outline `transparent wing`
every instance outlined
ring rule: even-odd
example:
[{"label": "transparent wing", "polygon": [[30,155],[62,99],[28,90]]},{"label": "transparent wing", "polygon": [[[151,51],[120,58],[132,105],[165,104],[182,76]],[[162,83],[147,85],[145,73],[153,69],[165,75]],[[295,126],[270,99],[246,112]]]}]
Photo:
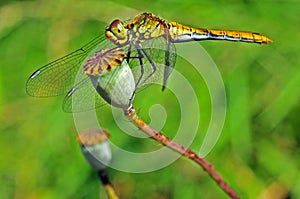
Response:
[{"label": "transparent wing", "polygon": [[29,95],[39,97],[45,97],[56,96],[65,93],[71,89],[74,85],[74,81],[76,76],[79,81],[80,81],[88,77],[82,73],[78,73],[78,71],[82,71],[81,65],[91,51],[100,43],[105,40],[105,34],[101,34],[101,35],[95,38],[81,48],[77,50],[42,67],[33,73],[28,80],[26,86],[26,90]]},{"label": "transparent wing", "polygon": [[[139,55],[138,50],[143,50],[141,49],[131,48],[130,58],[129,61],[129,65],[132,69],[132,70],[136,84],[140,76],[142,75],[143,84],[139,84],[139,90],[142,90],[146,87],[156,82],[161,81],[162,84],[165,76],[165,68],[167,67],[171,69],[174,67],[176,60],[176,55],[174,43],[170,43],[169,52],[168,50],[170,56],[168,57],[170,65],[166,67],[166,49],[167,51],[166,40],[163,38],[157,38],[144,42],[142,47],[145,52],[149,55],[151,60],[155,63],[156,69],[155,73],[145,81],[147,76],[153,72],[153,68],[149,60],[144,56],[142,59],[144,71],[141,74],[141,67],[139,59]],[[80,112],[94,109],[102,106],[106,103],[99,95],[96,91],[89,78],[82,79],[78,79],[73,88],[69,91],[64,100],[63,107],[64,112]],[[100,45],[93,50],[93,52],[99,52],[105,47],[111,47],[109,42],[103,41]],[[128,52],[128,45],[121,48],[126,52]],[[91,54],[87,57],[90,57],[95,54]]]},{"label": "transparent wing", "polygon": [[[43,97],[49,97],[67,93],[64,100],[63,109],[66,112],[80,112],[90,110],[102,106],[106,103],[98,94],[95,90],[88,76],[83,71],[83,66],[86,62],[88,58],[95,55],[95,53],[105,49],[115,48],[116,46],[106,39],[104,33],[92,40],[81,48],[40,68],[31,75],[27,82],[26,89],[28,94],[32,96]],[[166,74],[166,67],[170,67],[167,77],[175,64],[176,60],[176,53],[174,44],[170,43],[168,48],[165,38],[157,38],[143,42],[142,48],[149,56],[151,60],[155,63],[156,71],[147,81],[144,81],[147,76],[153,72],[153,68],[149,60],[145,56],[140,59],[142,59],[144,71],[141,74],[141,68],[138,51],[136,48],[131,48],[131,57],[129,61],[129,65],[132,69],[136,82],[142,74],[142,78],[143,84],[139,84],[139,88],[163,79]],[[126,52],[128,52],[128,45],[121,48]],[[166,58],[169,58],[169,66],[166,66]],[[166,51],[170,52],[168,57],[166,57]]]},{"label": "transparent wing", "polygon": [[96,108],[98,108],[106,104],[106,103],[98,94],[92,84],[89,78],[87,76],[87,78],[83,80],[75,86],[69,91],[65,97],[63,104],[63,110],[70,113],[73,112],[82,112],[92,110]]}]

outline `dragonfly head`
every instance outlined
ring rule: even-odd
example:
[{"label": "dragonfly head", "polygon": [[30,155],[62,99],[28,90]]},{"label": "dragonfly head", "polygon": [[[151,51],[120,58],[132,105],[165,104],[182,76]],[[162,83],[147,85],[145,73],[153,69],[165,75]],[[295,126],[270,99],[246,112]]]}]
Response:
[{"label": "dragonfly head", "polygon": [[114,20],[106,29],[106,38],[108,39],[115,44],[120,46],[125,45],[128,41],[128,30],[121,21],[117,19],[118,20]]}]

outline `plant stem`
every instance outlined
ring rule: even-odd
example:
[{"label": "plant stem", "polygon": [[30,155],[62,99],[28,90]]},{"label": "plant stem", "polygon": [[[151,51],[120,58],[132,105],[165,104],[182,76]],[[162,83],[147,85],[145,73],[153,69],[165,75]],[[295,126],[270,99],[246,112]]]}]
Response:
[{"label": "plant stem", "polygon": [[99,172],[98,170],[98,175],[102,183],[103,184],[106,191],[109,199],[119,199],[118,195],[117,195],[115,190],[113,186],[109,180],[108,175],[106,171],[107,170],[100,170]]},{"label": "plant stem", "polygon": [[227,195],[234,199],[239,199],[239,197],[234,191],[225,181],[221,176],[209,162],[204,159],[200,157],[194,152],[188,148],[186,148],[178,143],[174,142],[167,137],[162,134],[163,133],[158,132],[146,123],[140,118],[138,116],[134,107],[131,106],[128,110],[125,110],[125,114],[130,120],[135,125],[141,130],[153,139],[173,150],[186,157],[187,157],[202,167],[222,189]]}]

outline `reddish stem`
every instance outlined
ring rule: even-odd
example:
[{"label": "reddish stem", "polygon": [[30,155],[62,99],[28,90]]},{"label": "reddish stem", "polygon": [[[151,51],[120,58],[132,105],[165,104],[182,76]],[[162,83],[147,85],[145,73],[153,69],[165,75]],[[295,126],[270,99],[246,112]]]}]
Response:
[{"label": "reddish stem", "polygon": [[192,160],[202,167],[212,178],[223,190],[225,193],[233,199],[239,199],[239,197],[234,191],[225,181],[221,176],[209,162],[202,158],[197,155],[196,153],[189,149],[175,142],[174,142],[167,137],[162,134],[163,133],[158,132],[155,130],[141,119],[138,116],[134,107],[132,107],[127,110],[125,110],[125,115],[141,130],[148,135],[153,139],[173,150]]}]

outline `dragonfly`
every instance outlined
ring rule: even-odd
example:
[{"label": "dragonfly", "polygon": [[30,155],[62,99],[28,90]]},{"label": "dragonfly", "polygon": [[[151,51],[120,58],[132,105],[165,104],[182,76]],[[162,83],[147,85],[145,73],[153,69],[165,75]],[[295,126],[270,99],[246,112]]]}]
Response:
[{"label": "dragonfly", "polygon": [[[143,87],[148,84],[162,80],[162,90],[164,90],[168,79],[176,63],[176,52],[175,43],[206,40],[219,40],[236,41],[252,43],[265,44],[272,42],[269,38],[259,33],[229,30],[223,30],[200,28],[195,28],[183,25],[177,22],[168,22],[148,12],[137,15],[134,19],[123,21],[117,19],[105,28],[104,32],[80,48],[61,58],[49,63],[35,71],[29,78],[26,85],[26,90],[29,95],[39,97],[48,97],[66,94],[63,104],[63,110],[66,112],[77,112],[89,110],[104,105],[103,100],[98,95],[91,81],[90,77],[98,74],[92,74],[103,70],[96,67],[92,69],[86,69],[86,63],[96,59],[89,59],[100,54],[105,59],[109,54],[108,62],[103,61],[100,65],[107,70],[115,66],[124,59],[125,59],[133,71],[135,86],[135,90]],[[115,49],[121,49],[126,53],[121,57],[112,53]],[[72,98],[75,97],[82,100],[76,101],[77,105],[75,109],[72,105]],[[87,97],[94,97],[96,102],[90,102]],[[103,53],[103,49],[109,49],[107,54]],[[112,59],[115,55],[117,59]]]},{"label": "dragonfly", "polygon": [[[110,26],[106,28],[106,37],[112,42],[118,46],[128,46],[131,50],[132,46],[136,48],[141,58],[144,56],[149,60],[153,69],[151,73],[146,77],[145,81],[155,73],[156,69],[155,63],[151,60],[151,56],[147,52],[143,50],[143,42],[151,40],[161,37],[165,38],[165,67],[162,91],[165,89],[166,82],[175,64],[176,60],[171,58],[176,56],[175,52],[174,43],[204,40],[219,40],[236,41],[253,43],[266,44],[272,42],[269,38],[259,33],[230,30],[223,30],[200,28],[195,28],[183,25],[177,22],[168,22],[150,13],[143,13],[136,16],[134,19],[127,22],[123,22],[118,19],[113,21]],[[130,57],[130,50],[128,51],[127,62]],[[143,70],[143,64],[140,60],[141,70]],[[138,83],[140,82],[142,77],[139,78]]]}]

